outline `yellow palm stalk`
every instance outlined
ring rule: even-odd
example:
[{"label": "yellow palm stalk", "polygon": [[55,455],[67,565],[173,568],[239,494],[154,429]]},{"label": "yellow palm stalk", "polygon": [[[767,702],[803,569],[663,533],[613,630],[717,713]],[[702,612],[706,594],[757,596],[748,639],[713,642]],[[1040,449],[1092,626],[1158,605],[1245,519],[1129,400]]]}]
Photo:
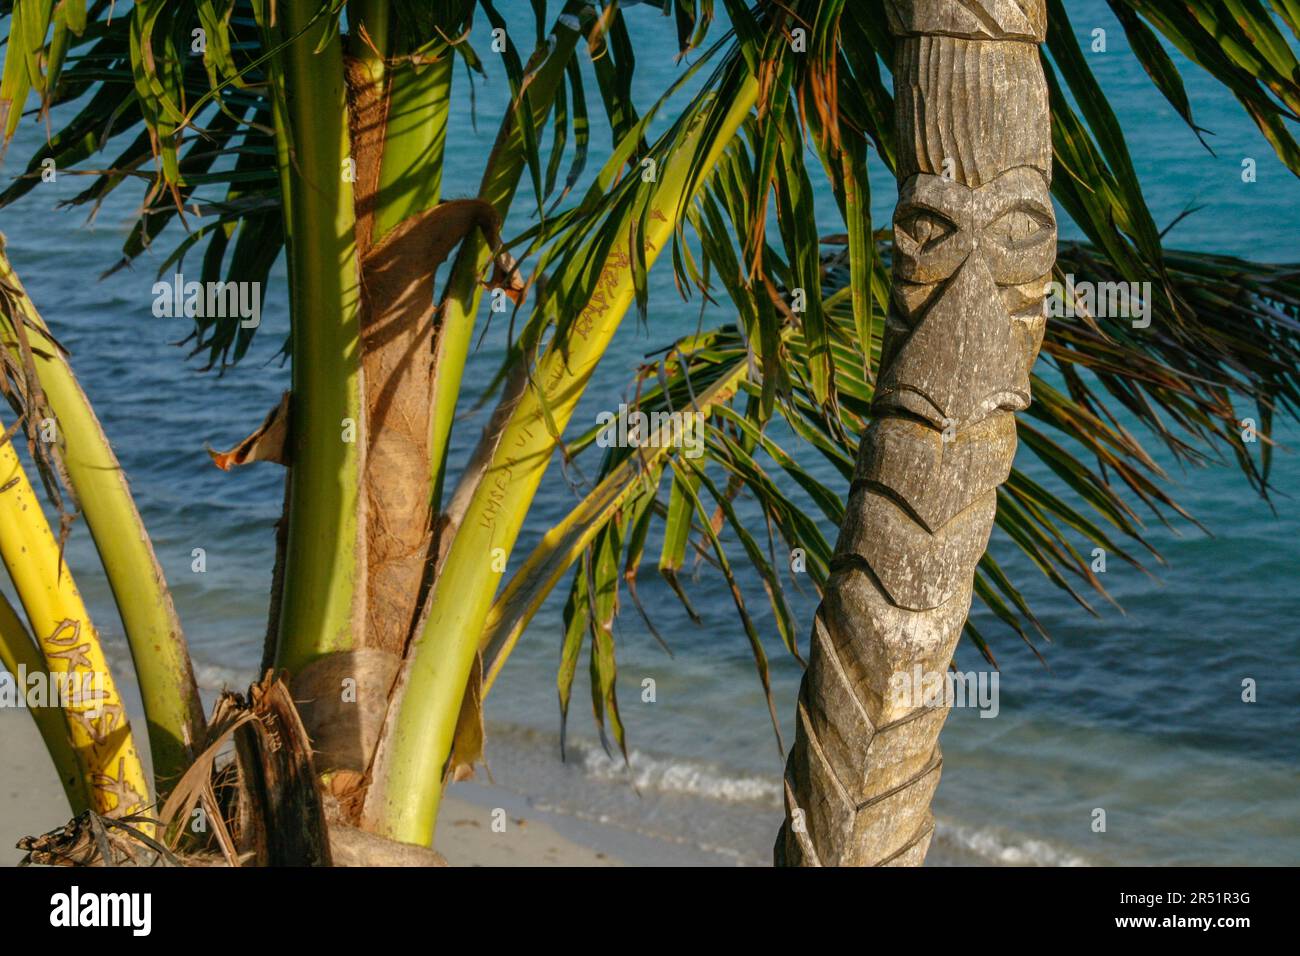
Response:
[{"label": "yellow palm stalk", "polygon": [[[81,815],[90,805],[86,784],[76,752],[73,748],[68,723],[62,711],[52,706],[28,707],[58,774],[73,815]],[[26,693],[27,684],[22,677],[45,672],[44,659],[17,613],[4,595],[0,593],[0,661],[13,677],[18,694]]]},{"label": "yellow palm stalk", "polygon": [[63,704],[80,769],[88,787],[91,808],[103,815],[121,816],[147,809],[149,789],[120,696],[116,689],[99,638],[42,510],[37,495],[23,470],[12,441],[0,443],[0,557],[9,572],[43,657],[51,688],[67,688],[62,701],[48,700],[48,705]]}]

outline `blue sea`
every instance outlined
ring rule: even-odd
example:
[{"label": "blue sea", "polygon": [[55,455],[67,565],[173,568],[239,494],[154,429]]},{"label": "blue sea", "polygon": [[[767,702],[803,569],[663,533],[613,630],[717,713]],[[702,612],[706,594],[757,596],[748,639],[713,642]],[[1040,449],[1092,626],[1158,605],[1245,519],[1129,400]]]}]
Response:
[{"label": "blue sea", "polygon": [[[1169,473],[1166,487],[1209,531],[1185,521],[1148,521],[1148,535],[1166,563],[1149,562],[1150,576],[1112,559],[1103,580],[1123,610],[1099,601],[1092,617],[995,536],[992,546],[1053,636],[1041,661],[978,604],[973,614],[1000,662],[1000,708],[994,720],[957,708],[942,735],[946,767],[934,806],[940,823],[931,864],[1292,864],[1300,862],[1300,710],[1300,620],[1297,426],[1280,422],[1273,505],[1259,499],[1230,461],[1187,470],[1148,444]],[[55,210],[87,183],[66,171],[0,215],[12,260],[39,308],[64,343],[128,474],[178,605],[204,689],[240,688],[253,678],[261,654],[282,475],[264,464],[227,474],[212,468],[203,443],[226,448],[255,428],[289,382],[278,355],[287,327],[283,264],[276,268],[260,334],[245,361],[222,375],[202,372],[176,343],[188,333],[184,320],[153,317],[151,286],[177,232],[129,269],[97,279],[116,259],[144,185],[124,184],[88,223],[85,208]],[[628,603],[618,624],[619,696],[628,732],[630,764],[606,755],[589,715],[585,665],[574,687],[567,762],[560,760],[556,687],[562,593],[535,618],[487,702],[489,779],[546,810],[699,849],[726,863],[765,864],[780,818],[780,755],[744,635],[725,582],[706,568],[687,583],[704,623],[694,626],[649,565],[639,589],[674,651],[669,658]],[[1300,187],[1229,94],[1179,56],[1197,122],[1211,131],[1212,156],[1153,88],[1104,2],[1072,0],[1068,8],[1085,51],[1097,26],[1107,31],[1107,51],[1086,54],[1123,124],[1150,207],[1162,227],[1190,205],[1202,207],[1169,233],[1168,245],[1279,262],[1300,262]],[[666,261],[654,270],[648,322],[626,321],[574,420],[585,427],[630,395],[633,372],[645,355],[698,326],[700,303],[680,301]],[[509,87],[481,22],[473,37],[490,74],[474,88],[475,124],[467,79],[458,71],[443,193],[451,198],[474,194]],[[673,22],[641,5],[628,10],[638,64],[633,98],[643,110],[678,72]],[[782,649],[755,574],[741,571],[750,606],[767,641],[775,699],[789,742],[800,668]],[[69,560],[118,661],[128,662],[118,620],[83,526],[70,543]],[[543,485],[515,561],[574,503],[574,494],[555,466]],[[497,366],[506,329],[497,322],[472,358],[465,382],[485,383]],[[14,176],[46,132],[34,117],[25,121],[0,175]],[[877,162],[872,193],[877,226],[889,221],[894,181]],[[453,436],[458,463],[475,441],[484,415],[467,411]],[[609,150],[608,132],[595,118],[589,177]],[[821,197],[821,231],[842,232],[828,192]],[[799,620],[809,623],[816,599],[807,586],[793,601]],[[506,234],[530,225],[525,185]],[[1056,482],[1024,451],[1016,463],[1053,488]],[[988,669],[972,646],[961,646],[961,669]],[[1246,678],[1258,682],[1258,702],[1240,700]],[[1242,182],[1242,159],[1256,160],[1257,181]],[[510,20],[521,36],[532,36],[527,13]],[[206,550],[206,572],[191,570],[194,548]],[[655,702],[642,703],[643,679],[656,681]],[[705,320],[727,321],[721,306],[705,310]],[[1105,810],[1105,832],[1094,831],[1097,809]],[[1061,214],[1063,238],[1079,236]]]}]

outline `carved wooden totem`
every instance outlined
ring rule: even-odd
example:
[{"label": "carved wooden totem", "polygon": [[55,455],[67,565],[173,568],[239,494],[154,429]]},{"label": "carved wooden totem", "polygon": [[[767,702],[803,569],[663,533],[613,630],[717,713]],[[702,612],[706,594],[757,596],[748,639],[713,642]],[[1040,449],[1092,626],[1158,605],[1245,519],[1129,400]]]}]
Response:
[{"label": "carved wooden totem", "polygon": [[814,622],[808,667],[799,696],[796,739],[785,773],[787,816],[774,852],[783,865],[920,865],[935,827],[930,807],[942,767],[938,737],[949,706],[918,700],[914,674],[945,675],[970,607],[974,570],[986,547],[995,513],[997,488],[1008,476],[1016,446],[1015,413],[1030,401],[1029,374],[1044,332],[1043,294],[1055,258],[1056,229],[1049,191],[1052,157],[1047,92],[1038,54],[1046,26],[1045,0],[886,0],[890,27],[897,39],[895,77],[899,196],[894,218],[893,299],[886,327],[872,423],[864,435],[828,587]]}]

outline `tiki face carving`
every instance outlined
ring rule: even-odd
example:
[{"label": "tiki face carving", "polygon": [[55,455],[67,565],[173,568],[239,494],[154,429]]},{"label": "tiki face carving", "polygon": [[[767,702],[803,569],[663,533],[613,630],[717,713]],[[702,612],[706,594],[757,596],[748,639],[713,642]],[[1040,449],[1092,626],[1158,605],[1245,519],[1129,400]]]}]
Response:
[{"label": "tiki face carving", "polygon": [[1029,370],[1044,332],[1043,293],[1055,257],[1056,224],[1044,175],[1032,167],[1017,166],[976,188],[936,175],[918,172],[902,184],[895,214],[894,299],[878,402],[918,415],[941,429],[951,423],[964,428],[998,409],[1021,410],[1029,405]]}]

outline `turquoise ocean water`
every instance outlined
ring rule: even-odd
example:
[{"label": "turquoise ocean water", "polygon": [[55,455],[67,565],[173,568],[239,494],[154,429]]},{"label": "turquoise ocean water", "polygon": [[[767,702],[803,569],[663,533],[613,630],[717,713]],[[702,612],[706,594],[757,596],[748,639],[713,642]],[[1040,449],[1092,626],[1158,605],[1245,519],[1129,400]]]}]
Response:
[{"label": "turquoise ocean water", "polygon": [[[932,863],[1294,863],[1300,860],[1300,753],[1295,696],[1300,687],[1298,474],[1293,450],[1277,456],[1275,511],[1258,499],[1230,464],[1170,472],[1169,488],[1212,534],[1184,522],[1150,526],[1150,538],[1167,561],[1149,577],[1112,560],[1105,580],[1124,612],[1102,605],[1091,618],[995,536],[993,545],[1055,639],[1044,650],[1050,670],[980,607],[974,611],[1000,662],[1000,715],[991,720],[957,709],[944,732],[945,772],[935,806],[941,822]],[[179,606],[206,691],[251,680],[260,654],[281,489],[279,470],[265,464],[226,475],[212,468],[202,445],[227,446],[254,428],[288,382],[276,355],[287,327],[282,267],[277,270],[257,343],[241,365],[222,376],[201,372],[173,344],[187,333],[183,321],[153,318],[151,287],[169,244],[102,282],[95,277],[116,261],[138,191],[123,186],[87,225],[83,210],[54,210],[86,183],[66,173],[0,215],[13,263],[66,346],[129,475]],[[539,613],[488,701],[490,778],[549,809],[720,852],[738,862],[763,863],[779,820],[781,762],[744,635],[723,581],[706,571],[689,588],[705,623],[696,628],[648,567],[640,588],[676,655],[665,656],[630,606],[618,625],[620,693],[632,753],[630,768],[605,756],[588,715],[585,665],[574,689],[568,762],[559,760],[555,676],[560,634],[559,600]],[[1083,43],[1097,26],[1107,30],[1107,51],[1089,57],[1123,124],[1150,206],[1162,226],[1191,204],[1204,207],[1172,230],[1168,244],[1274,261],[1300,261],[1300,188],[1230,96],[1190,66],[1184,73],[1198,122],[1213,132],[1211,156],[1147,81],[1104,3],[1072,0],[1067,7]],[[665,262],[653,273],[649,322],[623,328],[574,421],[585,422],[627,397],[632,371],[647,353],[696,328],[700,307],[678,300]],[[503,71],[488,57],[489,78],[477,86],[478,129],[470,120],[467,82],[457,75],[455,124],[448,137],[445,195],[472,196],[508,90]],[[677,71],[672,23],[641,6],[629,11],[638,61],[635,97],[642,109]],[[788,741],[800,667],[783,653],[754,576],[745,579],[758,625],[768,637],[776,699]],[[570,488],[554,470],[543,487],[518,553],[573,504]],[[97,621],[119,656],[126,653],[107,588],[84,570],[79,576]],[[472,359],[467,382],[485,382],[495,368],[504,329],[498,324]],[[13,176],[44,132],[34,119],[25,123],[0,175]],[[877,168],[873,200],[878,223],[889,221],[894,183]],[[84,527],[69,548],[74,570],[94,565]],[[481,420],[472,416],[458,424],[454,444],[464,458]],[[597,125],[589,174],[608,150],[608,132]],[[840,231],[829,195],[822,196],[822,231]],[[1259,703],[1240,703],[1241,680],[1258,680]],[[796,613],[810,621],[814,597],[795,594]],[[1239,178],[1244,156],[1258,161],[1256,183]],[[983,666],[972,646],[957,658],[964,670]],[[207,572],[191,572],[191,551],[206,550]],[[522,197],[508,235],[529,224]],[[645,677],[656,680],[656,702],[640,702]],[[1106,833],[1091,830],[1094,808],[1107,810]],[[1285,422],[1278,434],[1292,448],[1300,430]],[[1079,235],[1063,220],[1063,237]]]}]

